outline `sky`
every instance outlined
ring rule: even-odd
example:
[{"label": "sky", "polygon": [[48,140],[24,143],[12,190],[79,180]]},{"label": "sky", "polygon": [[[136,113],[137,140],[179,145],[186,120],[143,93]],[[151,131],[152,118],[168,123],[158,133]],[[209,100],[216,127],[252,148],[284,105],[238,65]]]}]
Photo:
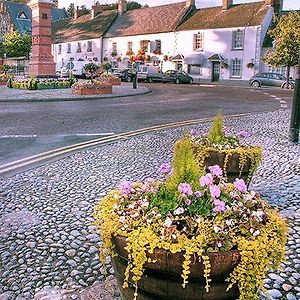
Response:
[{"label": "sky", "polygon": [[[80,6],[84,4],[85,6],[90,7],[97,1],[95,0],[59,0],[59,7],[68,7],[70,3],[74,2],[76,6]],[[172,3],[183,2],[183,0],[134,0],[142,5],[147,4],[150,6],[154,6]],[[197,8],[222,5],[221,4],[222,0],[196,0],[196,4]],[[300,0],[283,0],[283,9],[286,10],[293,10],[297,9],[300,10]],[[248,2],[255,2],[258,0],[233,0],[233,4]],[[114,3],[117,1],[115,0],[97,0],[101,3]]]}]

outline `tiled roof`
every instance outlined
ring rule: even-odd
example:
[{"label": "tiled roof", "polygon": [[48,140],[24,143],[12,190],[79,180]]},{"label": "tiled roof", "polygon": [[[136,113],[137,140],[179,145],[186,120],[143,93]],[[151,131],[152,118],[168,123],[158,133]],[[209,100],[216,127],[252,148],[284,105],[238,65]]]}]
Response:
[{"label": "tiled roof", "polygon": [[86,14],[79,17],[75,20],[74,19],[60,20],[53,23],[52,32],[52,37],[53,43],[63,43],[67,42],[85,40],[99,38],[104,34],[111,24],[115,18],[117,14],[117,12],[113,10],[104,11],[99,14],[93,19],[91,18],[91,14]]},{"label": "tiled roof", "polygon": [[116,20],[107,32],[105,37],[111,37],[124,36],[135,35],[150,34],[166,32],[170,32],[174,30],[187,11],[185,2],[178,3],[137,9],[128,11],[123,14],[118,16]]},{"label": "tiled roof", "polygon": [[[22,34],[31,34],[31,24],[32,16],[30,7],[25,4],[21,3],[11,2],[4,2],[4,3],[11,18],[12,23],[13,23],[16,28],[16,30]],[[51,17],[53,21],[61,19],[64,19],[68,17],[68,15],[65,9],[52,8],[51,15]],[[18,18],[18,17],[20,13],[24,13],[27,18],[28,19]]]},{"label": "tiled roof", "polygon": [[222,28],[242,27],[247,26],[252,26],[261,25],[266,14],[268,9],[264,2],[256,2],[252,3],[246,3],[234,5],[230,7],[226,10],[222,10],[221,6],[217,7],[203,8],[198,10],[194,13],[184,22],[177,28],[178,31],[185,30],[211,29]]}]

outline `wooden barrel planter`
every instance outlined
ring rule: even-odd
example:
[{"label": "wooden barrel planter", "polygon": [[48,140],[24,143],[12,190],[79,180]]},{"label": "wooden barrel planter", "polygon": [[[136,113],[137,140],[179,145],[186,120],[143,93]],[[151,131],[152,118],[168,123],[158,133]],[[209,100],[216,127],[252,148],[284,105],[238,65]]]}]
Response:
[{"label": "wooden barrel planter", "polygon": [[[156,263],[146,263],[144,267],[144,272],[142,277],[138,282],[138,300],[232,300],[239,298],[239,291],[236,285],[226,293],[228,284],[225,280],[237,265],[240,259],[239,251],[217,252],[209,254],[210,263],[211,263],[210,289],[207,293],[205,289],[204,267],[201,261],[195,255],[195,259],[190,266],[189,282],[184,289],[182,285],[183,280],[181,275],[184,258],[182,253],[177,253],[173,254],[169,251],[162,249],[155,249],[154,253],[148,256],[152,259],[156,259]],[[112,242],[115,247],[114,249],[118,255],[112,258],[112,261],[116,277],[124,300],[133,300],[135,288],[131,283],[128,288],[122,288],[125,270],[128,263],[128,254],[125,249],[126,243],[126,237],[117,236],[112,238]]]},{"label": "wooden barrel planter", "polygon": [[[252,174],[250,174],[251,168],[251,159],[247,156],[246,161],[242,169],[240,169],[240,158],[238,154],[236,153],[232,153],[234,154],[230,155],[227,163],[226,170],[227,178],[228,182],[233,182],[237,178],[241,178],[247,183],[249,183],[251,179]],[[224,171],[224,165],[225,161],[226,153],[225,153],[215,150],[211,151],[209,151],[209,156],[205,159],[205,163],[206,171],[209,172],[208,166],[219,165]]]}]

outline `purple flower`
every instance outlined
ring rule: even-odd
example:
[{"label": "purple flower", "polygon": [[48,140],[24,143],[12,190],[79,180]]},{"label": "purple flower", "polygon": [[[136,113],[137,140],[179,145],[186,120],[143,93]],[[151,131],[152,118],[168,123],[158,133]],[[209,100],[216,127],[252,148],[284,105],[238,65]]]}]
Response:
[{"label": "purple flower", "polygon": [[210,172],[214,175],[219,178],[221,178],[223,173],[222,170],[219,165],[212,165],[214,166],[209,166],[208,168]]},{"label": "purple flower", "polygon": [[209,185],[213,183],[213,177],[211,173],[210,173],[206,174],[207,175],[201,177],[200,180],[200,185],[203,186]]},{"label": "purple flower", "polygon": [[168,163],[163,163],[159,168],[159,170],[158,171],[163,174],[167,174],[170,175],[172,171],[172,168],[170,164]]},{"label": "purple flower", "polygon": [[187,196],[191,196],[193,193],[192,189],[190,185],[186,183],[180,183],[178,186],[178,190],[179,192],[187,195]]},{"label": "purple flower", "polygon": [[240,179],[236,178],[234,182],[234,187],[239,191],[242,193],[246,192],[247,191],[247,187],[243,179]]},{"label": "purple flower", "polygon": [[197,197],[200,198],[202,195],[203,194],[199,191],[197,191],[193,194]]},{"label": "purple flower", "polygon": [[123,180],[125,181],[122,181],[118,187],[118,189],[123,195],[128,196],[133,190],[133,188],[129,181]]},{"label": "purple flower", "polygon": [[215,201],[214,199],[214,203],[215,207],[214,210],[217,212],[224,212],[226,209],[225,204],[226,203],[220,200],[216,199]]},{"label": "purple flower", "polygon": [[191,129],[190,131],[190,135],[193,136],[195,136],[199,134],[199,132],[195,129]]},{"label": "purple flower", "polygon": [[186,205],[189,206],[191,205],[191,200],[190,199],[186,199],[185,202]]},{"label": "purple flower", "polygon": [[246,138],[250,136],[250,135],[247,131],[242,130],[238,133],[238,137],[239,136],[243,138]]},{"label": "purple flower", "polygon": [[221,192],[218,186],[215,185],[211,185],[209,189],[210,189],[210,193],[212,197],[213,198],[215,199],[220,197]]}]

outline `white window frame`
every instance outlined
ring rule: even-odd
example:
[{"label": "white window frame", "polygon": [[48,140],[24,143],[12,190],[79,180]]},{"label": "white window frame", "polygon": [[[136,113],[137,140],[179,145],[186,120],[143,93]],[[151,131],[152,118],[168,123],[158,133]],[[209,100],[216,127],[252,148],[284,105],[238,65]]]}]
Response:
[{"label": "white window frame", "polygon": [[71,53],[71,43],[68,43],[67,46],[67,53]]},{"label": "white window frame", "polygon": [[62,54],[62,44],[59,44],[58,47],[58,54]]},{"label": "white window frame", "polygon": [[204,41],[204,33],[199,32],[196,34],[194,34],[193,41],[193,50],[196,51],[203,51]]},{"label": "white window frame", "polygon": [[127,51],[132,51],[133,49],[133,42],[132,41],[128,41],[127,46]]},{"label": "white window frame", "polygon": [[82,46],[81,42],[77,42],[77,53],[81,53],[82,51]]},{"label": "white window frame", "polygon": [[286,72],[287,68],[286,66],[275,67],[271,65],[268,65],[267,68],[267,72],[274,73],[278,73],[284,76],[286,76]]},{"label": "white window frame", "polygon": [[93,52],[93,42],[91,41],[87,41],[87,52],[90,52],[88,53]]},{"label": "white window frame", "polygon": [[233,78],[241,78],[242,76],[242,59],[241,59],[235,58],[237,59],[231,60],[230,67],[230,76]]},{"label": "white window frame", "polygon": [[234,30],[232,33],[232,49],[235,50],[243,50],[244,48],[244,42],[245,30],[237,29],[239,30]]},{"label": "white window frame", "polygon": [[112,45],[112,52],[117,52],[115,53],[119,52],[117,50],[117,42],[113,42]]}]

